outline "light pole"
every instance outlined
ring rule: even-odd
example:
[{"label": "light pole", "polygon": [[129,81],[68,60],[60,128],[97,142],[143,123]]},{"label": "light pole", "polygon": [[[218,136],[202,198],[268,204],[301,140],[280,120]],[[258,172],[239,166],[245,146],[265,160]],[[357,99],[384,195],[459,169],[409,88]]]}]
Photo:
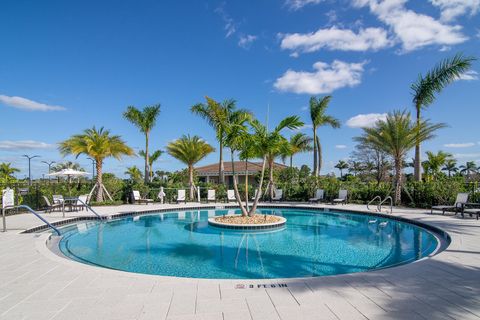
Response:
[{"label": "light pole", "polygon": [[[44,163],[48,165],[48,174],[52,173],[51,172],[51,167],[53,163],[57,163],[54,161],[49,161],[51,162],[46,161],[42,161],[40,162]],[[50,175],[49,177],[49,181],[51,179]]]},{"label": "light pole", "polygon": [[38,157],[41,157],[38,155],[31,156],[27,155],[23,155],[24,158],[25,156],[28,160],[28,164],[29,172],[28,177],[29,183],[29,187],[31,184],[31,159]]},{"label": "light pole", "polygon": [[90,157],[88,157],[86,158],[92,161],[92,181],[94,180],[95,174],[95,170],[96,160]]}]

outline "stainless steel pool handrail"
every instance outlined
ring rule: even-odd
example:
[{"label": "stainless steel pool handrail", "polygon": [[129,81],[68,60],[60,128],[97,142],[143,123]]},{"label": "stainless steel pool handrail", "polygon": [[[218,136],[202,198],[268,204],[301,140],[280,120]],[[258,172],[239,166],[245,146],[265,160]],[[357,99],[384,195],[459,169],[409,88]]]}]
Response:
[{"label": "stainless steel pool handrail", "polygon": [[[376,196],[371,200],[368,202],[367,206],[367,210],[371,210],[369,206],[376,200],[378,199],[380,202],[381,204],[382,200],[381,197],[378,195]],[[380,211],[380,207],[381,206],[377,205],[377,210]]]},{"label": "stainless steel pool handrail", "polygon": [[57,233],[58,236],[62,235],[61,234],[59,230],[45,219],[38,214],[38,213],[28,206],[26,205],[20,205],[16,206],[11,206],[4,208],[3,209],[3,231],[6,232],[6,226],[5,215],[5,211],[12,209],[18,208],[22,208],[25,209],[34,215]]},{"label": "stainless steel pool handrail", "polygon": [[390,200],[390,214],[392,214],[393,210],[393,198],[391,196],[387,196],[384,200],[380,202],[379,206],[379,210],[381,213],[381,208],[383,204],[384,203],[388,200]]}]

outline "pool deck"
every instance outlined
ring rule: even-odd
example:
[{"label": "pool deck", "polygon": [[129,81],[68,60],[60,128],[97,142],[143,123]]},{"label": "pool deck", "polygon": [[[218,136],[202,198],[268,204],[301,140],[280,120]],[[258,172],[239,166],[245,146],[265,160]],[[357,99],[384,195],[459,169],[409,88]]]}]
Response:
[{"label": "pool deck", "polygon": [[[48,235],[44,233],[19,234],[23,230],[38,226],[39,222],[31,213],[7,217],[8,232],[0,232],[0,319],[126,319],[216,319],[228,320],[309,319],[480,319],[480,220],[429,214],[428,210],[394,208],[393,215],[424,222],[448,231],[452,241],[448,248],[436,256],[402,266],[370,272],[312,278],[275,280],[210,280],[177,278],[135,274],[84,265],[58,256],[48,249],[45,244]],[[157,209],[202,206],[198,204],[176,205],[155,205],[126,205],[118,207],[101,207],[95,208],[101,215]],[[62,213],[41,214],[50,222],[63,220]],[[340,205],[335,208],[366,211],[365,205]],[[67,217],[88,215],[86,212],[66,213]],[[335,207],[328,205],[319,205],[323,207]]]}]

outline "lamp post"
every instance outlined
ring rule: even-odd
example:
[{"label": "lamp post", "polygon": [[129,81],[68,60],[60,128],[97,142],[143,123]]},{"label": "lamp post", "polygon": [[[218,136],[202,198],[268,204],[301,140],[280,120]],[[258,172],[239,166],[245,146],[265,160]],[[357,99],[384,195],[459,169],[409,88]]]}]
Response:
[{"label": "lamp post", "polygon": [[[40,162],[44,163],[48,165],[48,172],[50,175],[51,171],[51,167],[53,163],[57,163],[54,161],[49,161],[51,162],[46,161],[42,161]],[[49,175],[49,180],[51,179]]]},{"label": "lamp post", "polygon": [[88,157],[86,158],[92,161],[92,181],[94,180],[95,174],[95,170],[96,160],[90,157]]},{"label": "lamp post", "polygon": [[29,183],[29,187],[31,184],[31,159],[38,157],[41,157],[38,155],[31,156],[27,155],[23,155],[24,158],[25,156],[28,160],[28,164],[29,172],[28,177]]}]

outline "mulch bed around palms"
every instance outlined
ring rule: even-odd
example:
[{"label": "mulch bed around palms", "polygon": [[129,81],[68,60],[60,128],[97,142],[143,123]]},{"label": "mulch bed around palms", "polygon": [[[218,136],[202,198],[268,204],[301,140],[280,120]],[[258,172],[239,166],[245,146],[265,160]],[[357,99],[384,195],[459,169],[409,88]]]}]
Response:
[{"label": "mulch bed around palms", "polygon": [[254,224],[259,224],[273,223],[277,222],[281,220],[281,218],[277,216],[269,215],[256,214],[251,217],[244,217],[240,215],[234,215],[220,216],[215,218],[216,222],[235,225]]}]

